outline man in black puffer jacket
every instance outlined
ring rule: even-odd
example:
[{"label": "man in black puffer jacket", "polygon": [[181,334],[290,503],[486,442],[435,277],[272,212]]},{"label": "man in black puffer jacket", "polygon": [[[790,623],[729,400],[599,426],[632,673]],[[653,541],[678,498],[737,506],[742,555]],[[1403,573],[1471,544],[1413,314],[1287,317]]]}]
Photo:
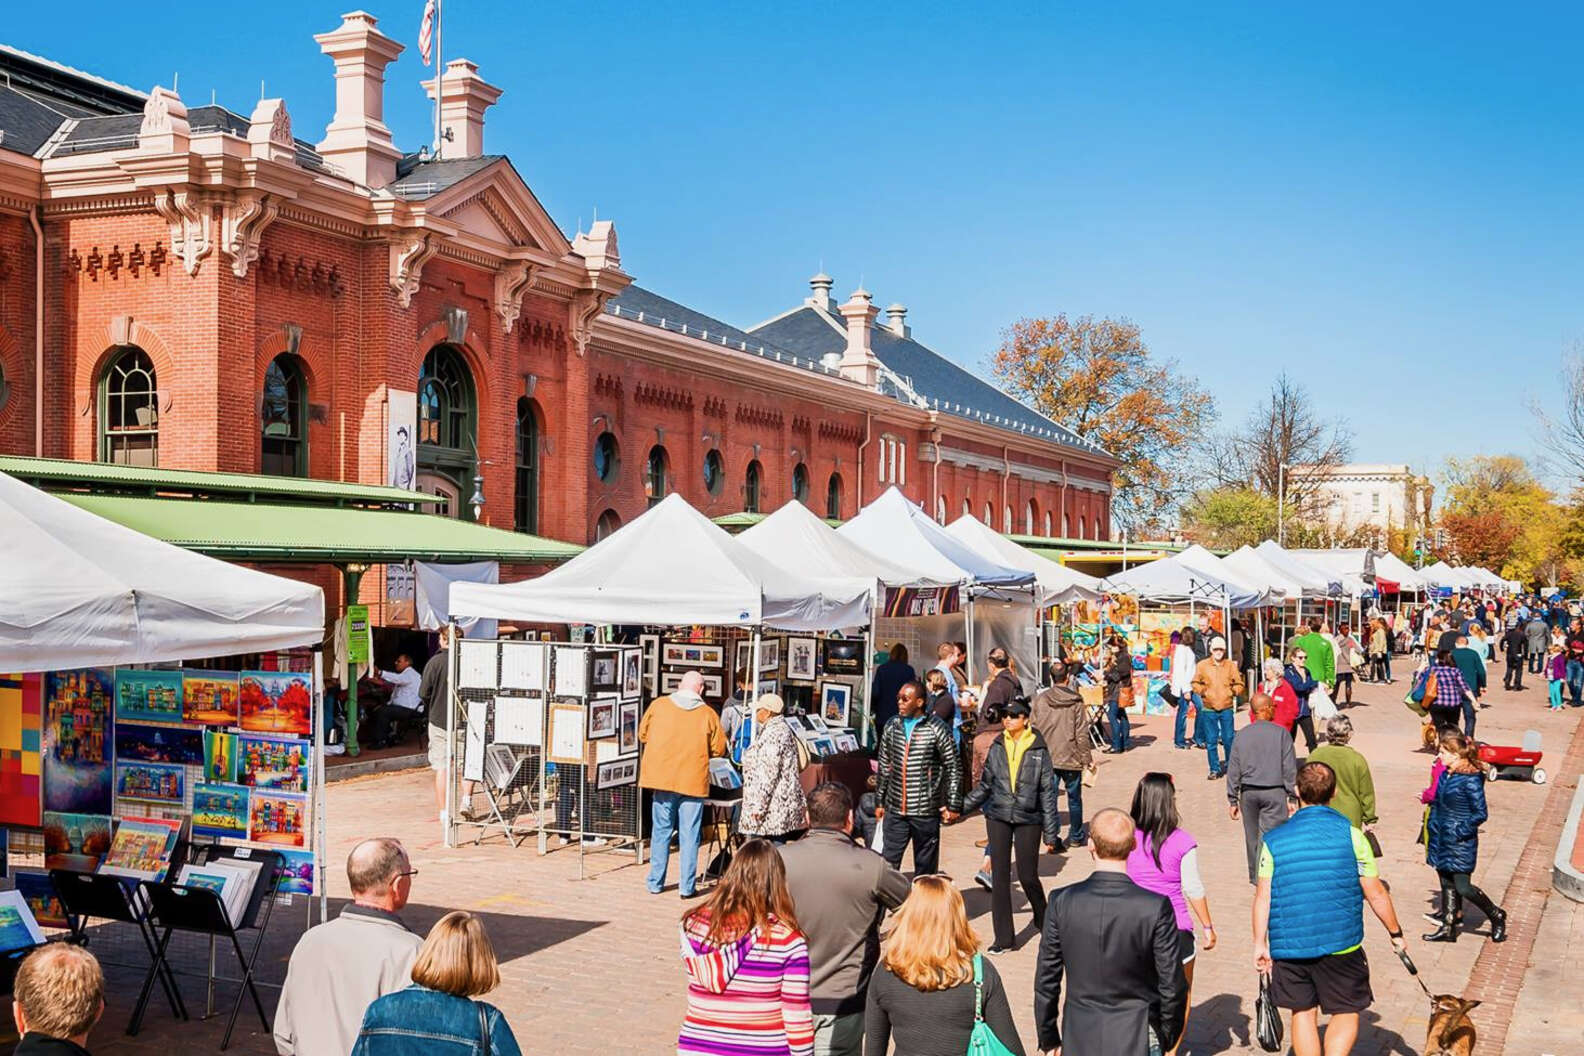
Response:
[{"label": "man in black puffer jacket", "polygon": [[1053,851],[1060,842],[1057,791],[1048,750],[1042,738],[1029,725],[1030,706],[1026,697],[1017,697],[1003,708],[1004,732],[990,748],[980,779],[964,801],[965,811],[983,807],[989,835],[994,943],[987,951],[993,955],[1015,948],[1010,889],[1012,858],[1015,847],[1019,881],[1030,904],[1037,926],[1042,928],[1046,903],[1038,872],[1038,843],[1042,835],[1047,848]]},{"label": "man in black puffer jacket", "polygon": [[908,682],[898,694],[898,715],[887,724],[880,738],[876,791],[878,804],[875,814],[882,826],[882,856],[898,870],[909,841],[914,845],[914,875],[929,875],[938,872],[940,823],[954,821],[961,812],[960,762],[950,727],[924,713],[924,690],[917,682]]}]

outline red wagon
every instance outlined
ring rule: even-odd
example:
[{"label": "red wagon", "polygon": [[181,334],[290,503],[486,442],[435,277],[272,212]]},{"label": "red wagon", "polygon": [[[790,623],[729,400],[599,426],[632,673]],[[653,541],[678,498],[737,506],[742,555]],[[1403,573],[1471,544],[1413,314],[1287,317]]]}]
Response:
[{"label": "red wagon", "polygon": [[1545,784],[1547,772],[1539,765],[1543,758],[1540,733],[1532,730],[1525,733],[1523,747],[1501,746],[1483,743],[1479,745],[1479,758],[1487,765],[1487,780],[1494,781],[1509,774],[1517,780],[1530,780],[1537,784]]}]

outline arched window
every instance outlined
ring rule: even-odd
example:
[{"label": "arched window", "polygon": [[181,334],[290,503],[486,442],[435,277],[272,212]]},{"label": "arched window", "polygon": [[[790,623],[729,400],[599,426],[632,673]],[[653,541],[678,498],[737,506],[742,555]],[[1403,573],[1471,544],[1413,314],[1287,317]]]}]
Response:
[{"label": "arched window", "polygon": [[1062,515],[1061,530],[1061,536],[1064,538],[1070,538],[1070,526],[1069,515],[1065,511]]},{"label": "arched window", "polygon": [[984,505],[982,520],[987,527],[994,528],[993,512],[993,508],[991,503],[987,501]]},{"label": "arched window", "polygon": [[1084,515],[1080,513],[1079,518],[1079,534],[1078,539],[1087,538],[1087,532],[1086,519]]},{"label": "arched window", "polygon": [[5,373],[4,364],[0,362],[0,410],[3,410],[9,399],[10,392]]},{"label": "arched window", "polygon": [[621,527],[621,519],[613,509],[607,509],[600,514],[595,526],[594,541],[598,542],[606,538]]},{"label": "arched window", "polygon": [[1003,512],[1003,526],[1002,530],[1003,534],[1011,534],[1013,530],[1013,515],[1011,505],[1005,505]]},{"label": "arched window", "polygon": [[906,442],[890,434],[883,434],[878,441],[878,460],[877,479],[879,483],[905,486],[906,466]]},{"label": "arched window", "polygon": [[703,480],[707,493],[712,496],[717,496],[721,493],[724,482],[724,466],[722,457],[719,451],[715,449],[711,449],[706,453],[703,464]]},{"label": "arched window", "polygon": [[608,483],[616,477],[619,469],[619,448],[615,435],[606,430],[597,437],[593,446],[593,464],[596,476],[600,481]]},{"label": "arched window", "polygon": [[965,497],[962,503],[961,515],[965,517],[972,517],[971,502],[969,498]]},{"label": "arched window", "polygon": [[155,369],[149,356],[137,346],[125,346],[107,365],[100,379],[99,402],[100,461],[155,468],[158,464],[158,395]]},{"label": "arched window", "polygon": [[538,531],[539,496],[538,481],[539,423],[532,401],[527,397],[520,397],[517,406],[515,498],[514,525],[517,531],[531,533]]},{"label": "arched window", "polygon": [[750,513],[760,513],[762,482],[762,466],[758,460],[751,460],[746,469],[744,484],[744,511]]},{"label": "arched window", "polygon": [[936,506],[936,519],[938,523],[945,524],[947,515],[947,502],[944,496],[938,496]]},{"label": "arched window", "polygon": [[842,497],[843,483],[840,474],[832,473],[828,480],[825,517],[836,521],[842,517]]},{"label": "arched window", "polygon": [[1043,535],[1048,538],[1052,535],[1052,514],[1048,511],[1044,514],[1043,527]]},{"label": "arched window", "polygon": [[478,463],[477,434],[477,398],[473,377],[459,350],[452,345],[436,345],[425,357],[418,380],[418,465],[420,490],[446,497],[448,514],[455,517],[472,514],[470,499]]},{"label": "arched window", "polygon": [[650,449],[647,461],[645,477],[645,492],[648,506],[652,507],[660,502],[669,491],[669,459],[665,448],[659,444]]},{"label": "arched window", "polygon": [[1023,534],[1031,536],[1035,534],[1038,521],[1038,513],[1036,501],[1031,498],[1026,505]]},{"label": "arched window", "polygon": [[806,504],[808,499],[809,481],[809,476],[807,468],[803,463],[799,463],[793,468],[792,479],[792,496],[794,500]]},{"label": "arched window", "polygon": [[266,475],[307,476],[306,439],[306,387],[301,366],[294,356],[283,354],[272,360],[266,368],[261,403],[261,450],[260,471]]}]

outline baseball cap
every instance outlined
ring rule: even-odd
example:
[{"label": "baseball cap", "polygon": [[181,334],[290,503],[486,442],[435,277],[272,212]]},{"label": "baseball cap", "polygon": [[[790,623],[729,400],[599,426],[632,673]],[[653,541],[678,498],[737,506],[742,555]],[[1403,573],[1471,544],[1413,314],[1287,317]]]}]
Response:
[{"label": "baseball cap", "polygon": [[1216,636],[1211,639],[1210,648],[1211,651],[1226,651],[1227,647],[1225,639],[1220,636]]}]

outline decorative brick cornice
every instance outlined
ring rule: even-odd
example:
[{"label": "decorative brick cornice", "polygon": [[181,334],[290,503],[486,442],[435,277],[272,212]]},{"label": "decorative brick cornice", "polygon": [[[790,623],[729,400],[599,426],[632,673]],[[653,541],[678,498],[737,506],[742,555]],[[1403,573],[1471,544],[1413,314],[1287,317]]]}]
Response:
[{"label": "decorative brick cornice", "polygon": [[86,276],[89,281],[98,282],[102,273],[112,280],[119,279],[123,268],[134,278],[138,278],[145,269],[158,276],[168,258],[163,244],[158,242],[146,253],[139,241],[128,251],[123,251],[119,244],[114,244],[107,253],[94,244],[85,255],[74,247],[67,256],[65,263],[68,274],[75,276]]},{"label": "decorative brick cornice", "polygon": [[615,399],[619,401],[624,397],[624,382],[619,376],[601,373],[596,376],[594,390],[596,395]]},{"label": "decorative brick cornice", "polygon": [[147,212],[155,209],[155,195],[148,193],[117,195],[98,197],[49,200],[44,206],[45,219],[68,216],[107,215]]},{"label": "decorative brick cornice", "polygon": [[344,293],[344,284],[337,265],[305,259],[302,255],[294,258],[284,254],[271,254],[266,250],[259,250],[255,271],[259,282],[307,293],[334,298]]},{"label": "decorative brick cornice", "polygon": [[279,212],[278,199],[271,195],[252,191],[242,191],[223,208],[221,224],[221,252],[230,260],[233,273],[240,279],[246,278],[249,267],[259,257],[259,241],[264,231],[275,219]]},{"label": "decorative brick cornice", "polygon": [[644,383],[636,386],[634,393],[634,402],[644,405],[668,409],[690,411],[694,405],[694,399],[692,393],[686,390],[655,386]]},{"label": "decorative brick cornice", "polygon": [[779,429],[784,421],[784,416],[780,411],[767,408],[754,407],[746,404],[738,404],[736,409],[735,420],[738,424]]},{"label": "decorative brick cornice", "polygon": [[724,399],[718,397],[710,396],[705,399],[702,412],[705,416],[718,419],[726,419],[728,412],[728,408]]},{"label": "decorative brick cornice", "polygon": [[169,226],[172,251],[190,276],[196,275],[203,260],[213,249],[211,208],[201,193],[184,190],[167,190],[156,195],[153,201],[154,208]]},{"label": "decorative brick cornice", "polygon": [[389,249],[390,257],[389,284],[396,293],[399,305],[403,308],[410,308],[412,297],[420,285],[423,266],[434,256],[438,243],[432,234],[422,234],[402,240],[392,240]]},{"label": "decorative brick cornice", "polygon": [[553,350],[566,348],[566,331],[561,325],[537,318],[530,320],[524,320],[518,328],[520,343],[535,347],[541,347]]},{"label": "decorative brick cornice", "polygon": [[810,419],[804,416],[794,416],[791,423],[791,431],[806,436],[811,434],[812,424]]},{"label": "decorative brick cornice", "polygon": [[861,441],[863,437],[863,430],[857,426],[838,422],[826,421],[820,421],[818,428],[819,439],[849,443],[856,443]]}]

